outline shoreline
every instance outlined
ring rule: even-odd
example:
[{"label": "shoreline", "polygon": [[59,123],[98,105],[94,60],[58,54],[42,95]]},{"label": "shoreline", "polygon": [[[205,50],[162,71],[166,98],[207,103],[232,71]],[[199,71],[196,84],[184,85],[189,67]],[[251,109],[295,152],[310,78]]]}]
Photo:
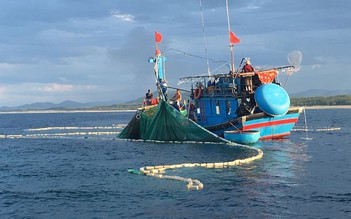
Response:
[{"label": "shoreline", "polygon": [[339,105],[329,106],[318,105],[314,106],[303,106],[303,108],[308,109],[351,109],[351,105]]},{"label": "shoreline", "polygon": [[86,109],[88,110],[34,110],[16,111],[0,111],[0,114],[30,114],[51,113],[102,113],[107,112],[105,113],[114,112],[136,112],[136,110],[90,110]]},{"label": "shoreline", "polygon": [[[0,114],[31,114],[50,113],[102,113],[107,112],[105,113],[112,112],[135,112],[138,110],[136,109],[132,109],[116,110],[118,109],[112,110],[101,110],[103,109],[98,110],[88,109],[84,110],[80,109],[81,110],[33,110],[13,111],[0,111]],[[351,109],[351,105],[341,105],[329,106],[318,105],[314,106],[301,106],[305,109],[314,109],[318,110],[319,109]]]}]

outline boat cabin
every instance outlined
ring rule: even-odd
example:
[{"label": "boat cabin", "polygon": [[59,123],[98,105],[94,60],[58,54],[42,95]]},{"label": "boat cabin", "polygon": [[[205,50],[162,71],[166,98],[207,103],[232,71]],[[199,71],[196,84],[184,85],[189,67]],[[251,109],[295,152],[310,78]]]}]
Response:
[{"label": "boat cabin", "polygon": [[209,126],[221,123],[245,115],[252,113],[255,109],[254,90],[261,84],[254,82],[255,72],[250,72],[248,73],[226,74],[221,74],[209,76],[196,76],[183,78],[191,81],[191,99],[194,103],[196,111],[195,114],[197,123],[203,126]]}]

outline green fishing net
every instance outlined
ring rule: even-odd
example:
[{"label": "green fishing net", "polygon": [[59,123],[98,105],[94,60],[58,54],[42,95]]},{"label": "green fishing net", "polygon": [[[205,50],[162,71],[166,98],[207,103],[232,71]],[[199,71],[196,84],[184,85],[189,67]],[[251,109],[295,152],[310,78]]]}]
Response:
[{"label": "green fishing net", "polygon": [[224,140],[198,125],[194,122],[183,115],[173,107],[164,101],[161,101],[156,108],[149,109],[143,111],[139,110],[125,128],[119,133],[118,137],[124,139],[137,139],[148,140],[171,141],[185,141],[208,142],[223,142]]}]

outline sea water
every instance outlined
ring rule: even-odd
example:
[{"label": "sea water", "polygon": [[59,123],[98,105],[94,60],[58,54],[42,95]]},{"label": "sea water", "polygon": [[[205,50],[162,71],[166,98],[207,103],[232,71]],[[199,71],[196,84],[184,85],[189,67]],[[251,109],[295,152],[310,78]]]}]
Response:
[{"label": "sea water", "polygon": [[0,218],[351,218],[351,175],[350,171],[351,151],[351,109],[329,109],[327,110],[306,110],[307,128],[305,124],[304,115],[301,115],[295,131],[286,139],[260,142],[254,145],[264,151],[263,159],[248,164],[221,169],[197,168],[186,168],[167,170],[167,174],[191,178],[200,180],[204,185],[203,190],[188,190],[184,182],[162,179],[128,173],[129,168],[137,169],[143,166],[151,165],[199,162],[219,162],[228,161],[249,156],[250,152],[239,147],[207,144],[160,144],[119,140],[116,136],[135,114],[131,112],[66,113],[0,114]]}]

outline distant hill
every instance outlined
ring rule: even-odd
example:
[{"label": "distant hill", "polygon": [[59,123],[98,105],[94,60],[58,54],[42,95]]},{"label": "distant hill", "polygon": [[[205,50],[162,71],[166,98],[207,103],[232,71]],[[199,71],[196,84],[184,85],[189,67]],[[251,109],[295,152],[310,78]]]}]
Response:
[{"label": "distant hill", "polygon": [[324,96],[304,97],[292,97],[291,100],[291,105],[294,106],[343,106],[347,106],[351,105],[351,95],[338,95],[336,96]]},{"label": "distant hill", "polygon": [[[82,109],[80,110],[87,109],[134,109],[142,106],[144,96],[135,99],[127,102],[122,103],[106,102],[96,102],[82,103],[68,100],[57,104],[49,102],[40,102],[29,104],[27,104],[15,107],[8,107],[6,106],[0,107],[0,111],[6,112],[7,111],[15,111],[38,110],[71,110]],[[289,94],[291,98],[295,99],[294,101],[299,100],[296,98],[315,97],[329,97],[341,95],[351,95],[351,90],[334,90],[316,89],[297,93]],[[169,90],[168,98],[171,98],[175,93],[173,90]],[[184,97],[182,98],[187,99],[188,97],[186,93],[183,93]],[[157,97],[157,91],[153,92],[154,97]],[[304,102],[304,104],[308,104]]]},{"label": "distant hill", "polygon": [[14,111],[33,110],[58,110],[69,109],[86,108],[95,107],[101,105],[112,104],[114,103],[108,102],[105,103],[99,102],[82,103],[68,100],[57,104],[49,102],[36,102],[38,103],[27,104],[15,107],[8,107],[6,106],[0,107],[0,111]]},{"label": "distant hill", "polygon": [[291,96],[289,97],[310,97],[325,96],[329,96],[346,95],[351,95],[351,90],[336,90],[318,89],[312,89],[314,90],[309,90],[297,93],[288,94]]},{"label": "distant hill", "polygon": [[[125,102],[124,104],[139,104],[143,103],[143,101],[145,98],[145,96],[141,96],[143,97],[140,97],[136,99],[129,101]],[[171,89],[169,89],[168,92],[168,97],[169,99],[173,97],[175,93],[175,91]],[[153,91],[155,92],[151,92],[153,93],[153,96],[155,99],[158,95],[158,91]],[[185,96],[182,98],[188,99],[187,96]],[[187,94],[182,94],[185,95]]]}]

